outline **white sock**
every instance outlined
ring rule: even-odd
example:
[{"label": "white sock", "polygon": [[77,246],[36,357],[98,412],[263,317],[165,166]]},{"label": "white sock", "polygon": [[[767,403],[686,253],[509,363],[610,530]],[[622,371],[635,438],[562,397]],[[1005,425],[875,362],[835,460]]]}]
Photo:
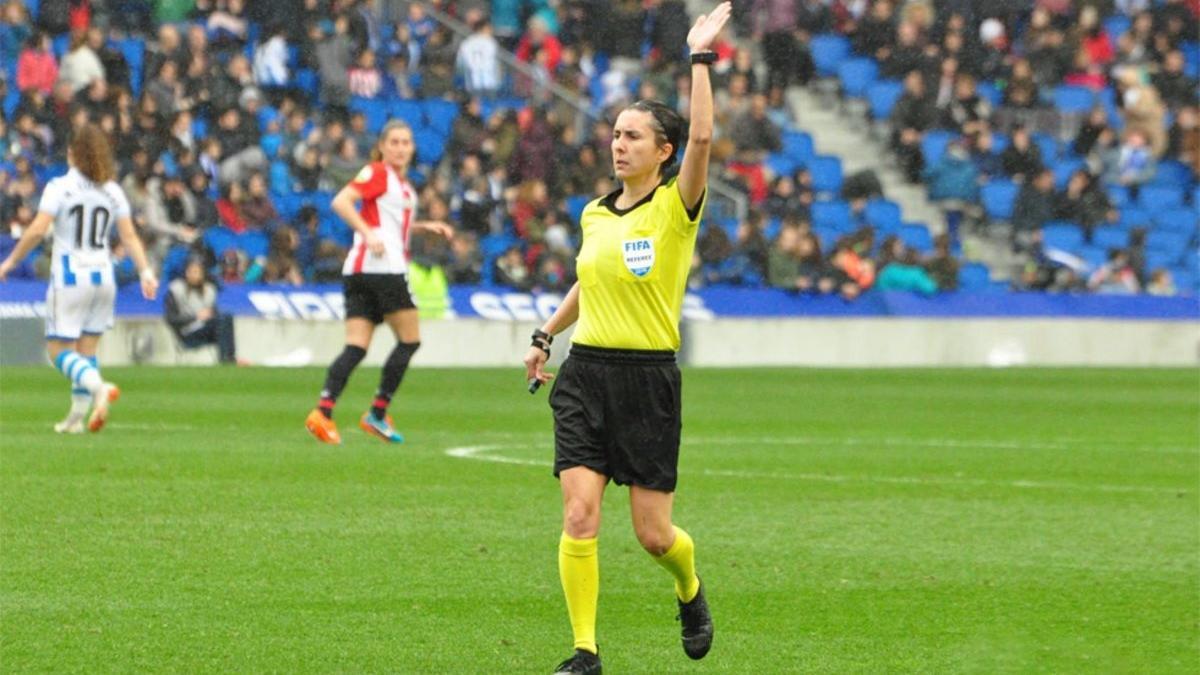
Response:
[{"label": "white sock", "polygon": [[103,385],[98,369],[90,363],[88,359],[69,349],[59,354],[55,361],[55,367],[70,379],[75,387],[86,389],[93,397],[98,395]]}]

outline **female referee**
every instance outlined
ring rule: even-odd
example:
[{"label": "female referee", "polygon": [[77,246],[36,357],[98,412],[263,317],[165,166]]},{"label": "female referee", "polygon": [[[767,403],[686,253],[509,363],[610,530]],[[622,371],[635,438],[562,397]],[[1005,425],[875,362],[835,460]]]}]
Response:
[{"label": "female referee", "polygon": [[643,548],[674,577],[684,651],[691,659],[703,658],[712,644],[713,624],[694,564],[692,538],[671,522],[681,425],[681,380],[675,361],[681,305],[704,200],[714,112],[708,66],[716,57],[708,48],[730,16],[730,2],[723,2],[709,15],[699,17],[687,36],[692,65],[691,115],[687,146],[676,178],[664,178],[664,171],[672,165],[683,134],[684,120],[662,103],[640,101],[622,111],[615,122],[611,146],[619,190],[588,204],[581,217],[583,241],[577,260],[578,281],[542,329],[535,331],[524,362],[529,382],[545,383],[554,376],[543,371],[554,335],[578,321],[571,347],[550,395],[555,431],[555,474],[560,479],[564,513],[558,558],[560,575],[574,636],[574,654],[557,667],[555,673],[601,673],[595,630],[599,582],[597,543],[602,495],[609,480],[629,487],[634,530]]},{"label": "female referee", "polygon": [[[394,430],[386,411],[392,397],[401,382],[410,361],[420,345],[418,314],[407,285],[408,242],[412,229],[424,229],[451,238],[454,230],[444,222],[416,220],[417,191],[406,179],[407,169],[415,153],[412,130],[404,121],[393,120],[384,125],[369,164],[332,199],[333,211],[355,230],[354,241],[343,266],[346,343],[342,352],[330,365],[318,405],[306,418],[306,429],[320,441],[340,445],[341,438],[333,418],[333,408],[354,369],[365,356],[377,325],[386,322],[398,341],[385,362],[373,406],[360,419],[360,428],[386,442],[401,443],[404,438]],[[362,202],[356,211],[355,202]]]},{"label": "female referee", "polygon": [[48,354],[55,367],[72,381],[72,404],[67,417],[53,428],[60,433],[83,433],[84,417],[88,416],[87,430],[100,432],[107,420],[110,405],[120,395],[116,385],[102,380],[96,358],[100,338],[113,324],[116,289],[110,250],[110,226],[115,222],[119,236],[139,271],[143,298],[154,299],[158,284],[136,232],[127,196],[113,180],[114,164],[108,138],[98,126],[87,124],[73,132],[67,148],[69,172],[48,182],[42,194],[38,212],[7,259],[0,263],[0,282],[37,246],[52,227],[53,233],[51,272],[46,301],[46,338]]}]

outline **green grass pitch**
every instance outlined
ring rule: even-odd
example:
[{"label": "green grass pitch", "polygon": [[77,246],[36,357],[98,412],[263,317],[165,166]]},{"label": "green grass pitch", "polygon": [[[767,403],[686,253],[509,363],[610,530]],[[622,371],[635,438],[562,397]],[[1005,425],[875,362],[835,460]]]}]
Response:
[{"label": "green grass pitch", "polygon": [[[680,649],[670,579],[635,543],[624,489],[609,489],[602,528],[599,637],[607,673],[958,672],[1195,672],[1200,654],[1200,378],[1192,370],[690,370],[684,374],[685,422],[676,521],[692,533],[718,626],[713,651],[703,662],[689,662]],[[373,368],[357,372],[338,412],[346,445],[322,447],[301,426],[323,378],[320,369],[108,369],[125,393],[102,435],[56,437],[50,427],[66,410],[68,385],[52,368],[5,368],[0,377],[0,667],[6,672],[48,671],[544,673],[569,653],[570,634],[554,562],[561,517],[557,483],[548,475],[553,440],[545,390],[529,397],[519,370],[413,370],[392,407],[408,443],[392,448],[359,432],[355,424],[377,381]]]}]

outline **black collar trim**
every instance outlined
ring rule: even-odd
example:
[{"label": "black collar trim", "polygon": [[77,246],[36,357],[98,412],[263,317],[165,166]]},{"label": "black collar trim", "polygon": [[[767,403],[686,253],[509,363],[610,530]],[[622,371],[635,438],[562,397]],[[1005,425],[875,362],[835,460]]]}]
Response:
[{"label": "black collar trim", "polygon": [[618,208],[615,203],[617,199],[623,192],[623,187],[618,188],[601,199],[600,204],[618,216],[624,216],[641,206],[651,201],[657,190],[666,184],[661,181],[656,187],[636,203],[629,207],[624,209]]}]

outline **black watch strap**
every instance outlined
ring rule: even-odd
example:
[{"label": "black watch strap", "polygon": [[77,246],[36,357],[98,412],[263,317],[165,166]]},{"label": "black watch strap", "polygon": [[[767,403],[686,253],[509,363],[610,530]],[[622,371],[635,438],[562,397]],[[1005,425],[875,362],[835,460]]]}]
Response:
[{"label": "black watch strap", "polygon": [[716,52],[712,51],[703,51],[690,54],[690,62],[694,65],[710,65],[714,63],[718,60],[718,56]]}]

